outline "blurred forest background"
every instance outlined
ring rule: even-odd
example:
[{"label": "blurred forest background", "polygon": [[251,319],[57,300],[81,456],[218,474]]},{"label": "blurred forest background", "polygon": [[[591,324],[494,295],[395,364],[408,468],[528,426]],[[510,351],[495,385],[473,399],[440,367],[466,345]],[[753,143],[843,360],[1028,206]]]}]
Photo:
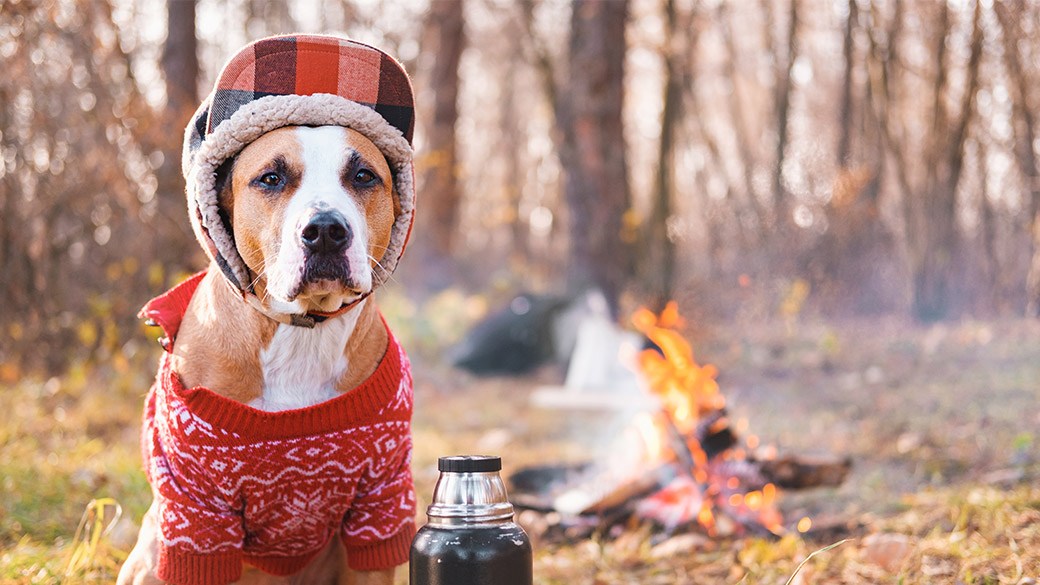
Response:
[{"label": "blurred forest background", "polygon": [[[632,531],[624,538],[535,547],[540,583],[783,583],[810,553],[847,536],[858,540],[813,559],[795,582],[1032,583],[1040,576],[1040,400],[1040,1],[1008,0],[0,0],[0,583],[112,582],[151,497],[137,450],[141,405],[160,350],[136,317],[140,305],[205,264],[186,215],[179,155],[184,125],[229,55],[260,36],[301,31],[342,33],[397,55],[412,75],[417,97],[418,221],[406,256],[378,302],[415,363],[414,470],[420,499],[433,490],[438,455],[461,452],[508,452],[510,467],[583,458],[608,433],[603,414],[541,408],[530,399],[540,385],[560,383],[564,368],[556,363],[523,377],[475,377],[446,364],[447,349],[475,322],[522,291],[565,295],[599,287],[622,327],[635,307],[677,300],[698,353],[717,366],[731,416],[783,451],[850,457],[853,471],[841,488],[783,497],[787,536],[710,541],[698,535]],[[812,517],[815,532],[795,533],[793,522]]]},{"label": "blurred forest background", "polygon": [[1040,3],[1009,0],[928,2],[901,0],[633,0],[591,1],[417,0],[263,1],[0,0],[0,363],[9,382],[26,368],[56,370],[79,358],[115,359],[138,337],[135,311],[146,300],[203,263],[186,218],[179,164],[182,128],[226,58],[244,43],[264,35],[297,31],[337,31],[397,54],[414,77],[418,100],[419,226],[398,280],[419,299],[451,286],[470,292],[501,290],[570,291],[598,285],[616,310],[676,297],[691,313],[722,318],[750,309],[768,317],[807,309],[833,316],[899,314],[921,321],[1040,313]]}]

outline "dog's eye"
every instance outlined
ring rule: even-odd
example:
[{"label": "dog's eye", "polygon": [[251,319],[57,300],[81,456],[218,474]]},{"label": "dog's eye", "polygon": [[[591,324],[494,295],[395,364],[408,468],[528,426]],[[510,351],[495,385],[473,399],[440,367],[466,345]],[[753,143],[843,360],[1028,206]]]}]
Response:
[{"label": "dog's eye", "polygon": [[270,188],[275,188],[281,186],[283,182],[283,178],[280,174],[273,172],[267,172],[259,177],[258,181],[260,185]]},{"label": "dog's eye", "polygon": [[367,169],[361,169],[356,172],[353,179],[355,183],[362,185],[368,185],[374,182],[377,178],[375,174],[371,171]]}]

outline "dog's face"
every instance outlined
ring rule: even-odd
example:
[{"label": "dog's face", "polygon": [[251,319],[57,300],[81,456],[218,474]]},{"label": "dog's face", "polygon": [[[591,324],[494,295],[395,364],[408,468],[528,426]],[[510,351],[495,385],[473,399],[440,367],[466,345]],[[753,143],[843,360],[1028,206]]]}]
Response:
[{"label": "dog's face", "polygon": [[372,142],[354,130],[337,126],[285,127],[267,133],[247,146],[231,163],[227,176],[218,176],[221,208],[228,213],[238,250],[255,279],[256,292],[278,312],[332,311],[368,292],[373,286],[373,268],[386,251],[396,213],[392,176],[384,156]]}]

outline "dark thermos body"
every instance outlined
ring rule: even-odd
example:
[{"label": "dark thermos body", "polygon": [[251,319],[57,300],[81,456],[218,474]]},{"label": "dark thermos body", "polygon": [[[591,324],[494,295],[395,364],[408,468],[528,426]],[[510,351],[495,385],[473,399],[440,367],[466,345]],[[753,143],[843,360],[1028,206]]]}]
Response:
[{"label": "dark thermos body", "polygon": [[434,491],[433,503],[427,508],[429,523],[418,531],[410,550],[410,585],[532,585],[532,549],[527,534],[513,520],[513,510],[500,477],[501,459],[497,457],[475,456],[440,457],[438,467],[441,474]]}]

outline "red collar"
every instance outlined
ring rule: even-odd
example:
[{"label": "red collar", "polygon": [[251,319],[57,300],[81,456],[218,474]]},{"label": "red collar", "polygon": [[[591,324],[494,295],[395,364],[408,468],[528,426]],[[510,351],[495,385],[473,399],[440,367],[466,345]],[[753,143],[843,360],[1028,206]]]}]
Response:
[{"label": "red collar", "polygon": [[239,291],[228,281],[229,286],[241,294],[244,301],[250,306],[267,317],[277,322],[305,328],[312,328],[330,318],[339,316],[350,310],[367,297],[371,292],[367,293],[331,312],[310,312],[303,314],[291,314],[275,312],[264,306],[260,300],[255,294],[245,291]]}]

